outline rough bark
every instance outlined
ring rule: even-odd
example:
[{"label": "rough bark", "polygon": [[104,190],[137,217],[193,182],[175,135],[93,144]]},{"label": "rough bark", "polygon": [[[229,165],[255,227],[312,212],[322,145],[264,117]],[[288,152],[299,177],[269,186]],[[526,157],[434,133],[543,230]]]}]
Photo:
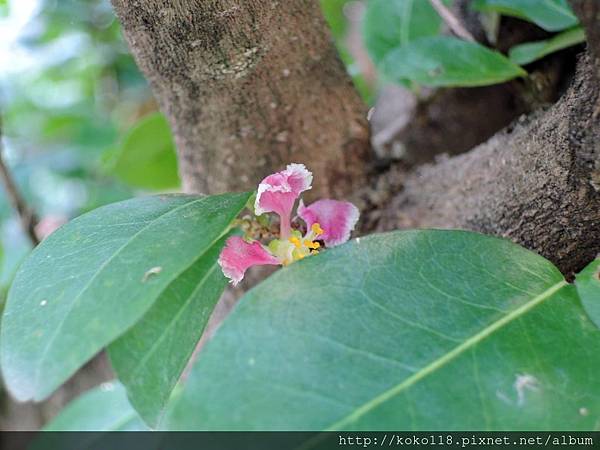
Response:
[{"label": "rough bark", "polygon": [[582,57],[575,79],[563,97],[553,107],[524,118],[467,154],[447,159],[434,165],[425,166],[406,180],[403,191],[395,198],[387,216],[379,225],[383,229],[402,227],[425,227],[464,228],[507,237],[541,254],[556,263],[563,272],[568,274],[580,269],[600,252],[600,65],[597,57],[600,47],[597,30],[600,26],[599,5],[594,1],[580,0],[574,4],[588,32],[588,55]]},{"label": "rough bark", "polygon": [[314,195],[343,195],[365,181],[365,164],[369,150],[366,108],[353,88],[332,42],[317,0],[301,0],[290,2],[262,0],[112,0],[131,50],[138,64],[149,81],[162,110],[170,121],[179,153],[180,170],[186,191],[210,193],[253,188],[257,181],[274,169],[283,167],[290,162],[307,163],[315,174]]}]

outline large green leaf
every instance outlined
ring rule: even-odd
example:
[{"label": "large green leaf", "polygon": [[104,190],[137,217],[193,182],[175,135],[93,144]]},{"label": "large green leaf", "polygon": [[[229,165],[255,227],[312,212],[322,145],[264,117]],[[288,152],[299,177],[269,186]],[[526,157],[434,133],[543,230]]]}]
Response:
[{"label": "large green leaf", "polygon": [[168,286],[145,316],[127,333],[110,345],[109,352],[112,364],[119,378],[126,386],[131,403],[148,424],[154,426],[158,423],[174,388],[205,328],[207,321],[224,289],[227,281],[216,261],[227,237],[225,236],[199,259],[185,272]]},{"label": "large green leaf", "polygon": [[162,114],[155,113],[141,119],[127,135],[117,153],[112,170],[121,180],[134,187],[158,190],[178,187],[180,183],[178,172],[175,148],[168,123]]},{"label": "large green leaf", "polygon": [[526,19],[549,31],[560,31],[572,27],[578,23],[578,19],[569,6],[567,0],[475,0],[473,4],[475,8],[485,11],[492,11],[521,18]]},{"label": "large green leaf", "polygon": [[501,54],[476,43],[464,41],[456,38],[440,36],[416,39],[409,44],[389,52],[383,60],[380,67],[385,76],[396,82],[408,79],[421,84],[433,86],[480,86],[498,83],[518,77],[526,75],[525,71]]},{"label": "large green leaf", "polygon": [[585,41],[585,34],[582,27],[577,27],[570,30],[565,31],[547,40],[526,43],[518,45],[510,49],[509,55],[509,59],[516,64],[525,65],[542,58],[547,55],[571,46],[581,43]]},{"label": "large green leaf", "polygon": [[391,50],[405,45],[418,38],[437,35],[441,27],[441,19],[428,1],[418,0],[369,0],[363,24],[363,32],[365,44],[370,55],[375,63],[379,63]]},{"label": "large green leaf", "polygon": [[591,429],[596,425],[600,403],[597,374],[600,369],[600,332],[585,316],[574,289],[548,260],[506,241],[463,231],[433,231],[396,232],[357,240],[286,267],[246,294],[201,354],[165,425],[173,429],[350,429],[354,430],[509,429]]},{"label": "large green leaf", "polygon": [[148,429],[128,401],[124,387],[119,382],[108,382],[87,392],[71,402],[48,424],[44,427],[44,431],[139,431]]},{"label": "large green leaf", "polygon": [[213,249],[247,201],[249,193],[201,197],[177,195],[140,198],[105,206],[73,220],[42,242],[22,265],[10,290],[1,328],[0,345],[2,370],[6,384],[15,397],[21,400],[45,398],[97,352],[121,335],[141,318],[168,287],[188,270],[200,257]]},{"label": "large green leaf", "polygon": [[600,257],[599,257],[588,265],[581,273],[577,275],[576,283],[577,289],[585,309],[590,317],[599,328],[600,326]]}]

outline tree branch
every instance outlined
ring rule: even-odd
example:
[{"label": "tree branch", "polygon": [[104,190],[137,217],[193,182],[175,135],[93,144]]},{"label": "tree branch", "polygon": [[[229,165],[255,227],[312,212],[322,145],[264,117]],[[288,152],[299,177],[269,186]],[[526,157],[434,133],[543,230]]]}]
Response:
[{"label": "tree branch", "polygon": [[564,274],[570,275],[580,270],[600,252],[600,81],[600,4],[595,0],[573,0],[572,4],[586,30],[588,43],[587,53],[580,58],[574,78],[563,97],[550,108],[540,110],[522,118],[466,154],[441,160],[436,164],[424,166],[407,177],[402,191],[395,197],[380,224],[380,229],[411,227],[461,228],[506,237],[544,256],[554,262]]},{"label": "tree branch", "polygon": [[0,128],[0,179],[5,189],[5,191],[10,203],[18,215],[23,231],[29,238],[33,244],[35,246],[39,244],[39,240],[36,234],[35,229],[37,223],[37,219],[35,213],[28,205],[25,200],[21,195],[4,160],[3,155],[3,148]]},{"label": "tree branch", "polygon": [[579,271],[600,252],[600,152],[597,145],[600,140],[600,122],[597,115],[600,90],[588,57],[584,57],[580,62],[577,74],[570,88],[560,101],[547,111],[539,112],[519,121],[468,153],[441,161],[437,164],[424,166],[406,180],[403,191],[395,198],[381,225],[382,229],[421,227],[461,228],[506,237],[539,253],[554,262],[566,274]]}]

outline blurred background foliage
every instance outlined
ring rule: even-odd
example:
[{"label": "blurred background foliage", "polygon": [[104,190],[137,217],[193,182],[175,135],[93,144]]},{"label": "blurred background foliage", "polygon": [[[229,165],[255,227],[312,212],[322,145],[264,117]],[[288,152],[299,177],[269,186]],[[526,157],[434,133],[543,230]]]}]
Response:
[{"label": "blurred background foliage", "polygon": [[[127,50],[109,0],[0,0],[0,108],[4,157],[10,167],[23,195],[40,216],[40,234],[45,234],[57,225],[82,213],[105,204],[148,192],[178,190],[179,184],[174,147],[167,123],[158,110],[148,86]],[[0,192],[0,238],[3,246],[0,274],[0,284],[6,286],[22,258],[32,247],[23,232],[2,188]],[[322,5],[342,54],[364,96],[368,99],[372,94],[344,42],[349,26],[347,7],[349,0],[322,0]]]},{"label": "blurred background foliage", "polygon": [[[148,87],[127,50],[108,0],[4,0],[0,21],[0,35],[3,41],[0,56],[0,109],[3,120],[4,155],[25,197],[39,214],[42,235],[57,224],[104,204],[130,197],[143,190],[176,189],[178,184],[174,151],[169,131],[161,115],[149,121],[144,117],[155,112],[157,108]],[[3,193],[0,205],[1,236],[5,254],[0,280],[4,283],[9,281],[15,267],[30,247]]]}]

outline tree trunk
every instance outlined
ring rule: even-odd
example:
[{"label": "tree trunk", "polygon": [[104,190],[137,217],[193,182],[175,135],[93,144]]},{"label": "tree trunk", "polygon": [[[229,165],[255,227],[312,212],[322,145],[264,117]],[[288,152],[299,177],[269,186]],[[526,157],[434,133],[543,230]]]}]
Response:
[{"label": "tree trunk", "polygon": [[598,165],[598,141],[600,137],[597,119],[598,84],[591,76],[587,57],[582,63],[575,82],[569,91],[555,106],[544,112],[518,122],[467,154],[452,158],[435,165],[426,166],[408,178],[403,191],[396,198],[382,228],[420,227],[464,228],[507,237],[551,259],[566,273],[577,271],[600,252],[600,171]]},{"label": "tree trunk", "polygon": [[573,4],[587,30],[588,55],[582,58],[575,78],[567,92],[557,103],[546,111],[539,111],[517,122],[467,154],[447,159],[437,164],[423,167],[406,180],[403,191],[395,198],[379,228],[421,227],[463,228],[506,237],[552,260],[566,275],[578,271],[600,252],[600,64],[597,56],[600,52],[600,5],[594,0],[579,0]]},{"label": "tree trunk", "polygon": [[365,106],[356,93],[334,47],[317,0],[298,0],[291,2],[263,0],[112,0],[133,55],[149,81],[162,110],[170,121],[179,153],[180,170],[186,191],[209,193],[252,189],[263,176],[292,162],[306,163],[315,174],[314,195],[342,196],[365,182],[365,161],[369,158],[368,128]]}]

